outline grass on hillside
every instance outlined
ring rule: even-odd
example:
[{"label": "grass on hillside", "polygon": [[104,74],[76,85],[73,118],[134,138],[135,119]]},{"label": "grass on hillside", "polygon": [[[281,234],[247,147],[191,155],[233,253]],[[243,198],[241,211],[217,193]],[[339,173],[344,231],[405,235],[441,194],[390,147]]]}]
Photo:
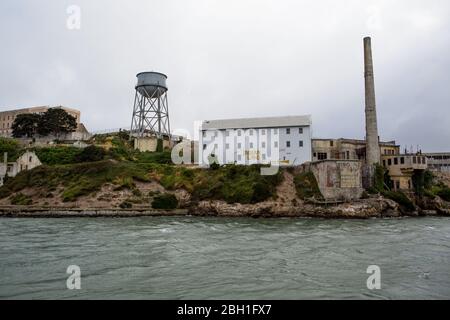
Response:
[{"label": "grass on hillside", "polygon": [[297,194],[299,198],[304,200],[309,198],[313,198],[317,200],[323,199],[323,195],[321,193],[316,179],[313,173],[309,171],[310,172],[304,172],[299,174],[294,177],[294,183],[296,188]]},{"label": "grass on hillside", "polygon": [[107,160],[97,162],[50,166],[44,165],[28,171],[21,172],[13,179],[8,179],[4,186],[0,188],[0,199],[20,192],[26,188],[33,188],[44,194],[55,191],[62,186],[63,190],[60,195],[63,200],[67,202],[75,201],[78,197],[88,195],[100,190],[105,183],[111,183],[120,188],[135,190],[134,181],[149,182],[153,180],[159,181],[167,190],[184,189],[192,193],[194,200],[215,199],[224,200],[230,203],[254,203],[263,201],[275,195],[276,186],[281,180],[282,175],[280,173],[274,176],[260,176],[260,166],[232,166],[222,167],[216,170],[194,169],[168,165],[151,163]]}]

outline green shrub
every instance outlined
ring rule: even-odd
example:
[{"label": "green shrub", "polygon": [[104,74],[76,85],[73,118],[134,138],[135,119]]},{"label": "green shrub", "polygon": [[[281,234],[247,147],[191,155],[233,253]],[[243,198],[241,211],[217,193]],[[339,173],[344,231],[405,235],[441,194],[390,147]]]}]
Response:
[{"label": "green shrub", "polygon": [[152,202],[152,208],[157,209],[166,209],[164,210],[176,209],[178,206],[178,201],[176,197],[172,194],[163,194],[155,197]]},{"label": "green shrub", "polygon": [[76,162],[80,163],[85,162],[94,162],[103,160],[105,155],[105,152],[103,148],[91,145],[85,148],[78,154],[75,157]]},{"label": "green shrub", "polygon": [[118,191],[126,189],[133,190],[136,186],[133,179],[131,177],[127,176],[123,177],[120,177],[113,181],[114,184],[118,186],[114,189],[114,191]]},{"label": "green shrub", "polygon": [[300,174],[294,177],[294,182],[296,189],[298,197],[301,199],[313,198],[318,199],[323,199],[323,195],[321,193],[316,179],[314,175],[311,171],[309,171]]},{"label": "green shrub", "polygon": [[56,147],[36,148],[35,152],[42,163],[48,165],[56,165],[73,164],[78,162],[77,157],[81,154],[83,150],[78,148],[72,147],[58,146],[54,146]]},{"label": "green shrub", "polygon": [[380,192],[386,189],[384,185],[386,176],[385,175],[387,170],[381,165],[379,164],[375,164],[375,166],[374,171],[375,169],[374,176],[374,189],[375,189]]},{"label": "green shrub", "polygon": [[127,209],[132,208],[133,204],[127,201],[124,201],[118,206],[123,209]]},{"label": "green shrub", "polygon": [[372,195],[379,194],[379,190],[378,190],[374,187],[369,187],[367,190],[366,189],[367,193]]},{"label": "green shrub", "polygon": [[363,191],[361,195],[361,199],[366,199],[370,198],[370,194],[366,191]]},{"label": "green shrub", "polygon": [[431,190],[433,183],[434,176],[432,172],[428,170],[421,170],[419,171],[415,171],[412,177],[412,179],[414,190],[417,195],[421,196],[425,195],[426,191],[427,190]]},{"label": "green shrub", "polygon": [[445,201],[450,201],[450,188],[445,186],[445,187],[440,188],[436,193],[436,195],[437,195]]},{"label": "green shrub", "polygon": [[415,210],[415,206],[411,200],[403,193],[399,191],[395,192],[396,191],[383,191],[382,194],[383,196],[396,202],[407,211],[413,211]]},{"label": "green shrub", "polygon": [[134,188],[133,190],[132,188],[132,194],[136,197],[140,197],[142,196],[142,192],[138,189]]},{"label": "green shrub", "polygon": [[121,161],[132,161],[135,159],[135,155],[139,152],[127,145],[127,143],[119,139],[115,138],[112,141],[113,147],[109,149],[107,154],[110,158]]},{"label": "green shrub", "polygon": [[266,200],[271,197],[275,196],[277,186],[282,180],[282,175],[280,170],[276,175],[270,176],[265,176],[261,175],[261,166],[257,165],[247,166],[227,165],[214,170],[207,170],[195,171],[198,175],[194,186],[193,195],[193,199],[198,200],[210,199],[223,200],[229,203],[240,203],[244,204],[261,202]]},{"label": "green shrub", "polygon": [[163,139],[159,139],[161,138],[157,139],[157,146],[156,151],[160,153],[164,151],[163,144]]},{"label": "green shrub", "polygon": [[139,152],[136,154],[135,161],[143,163],[148,163],[167,164],[172,164],[171,156],[171,152],[165,151],[163,152]]},{"label": "green shrub", "polygon": [[4,162],[3,161],[3,156],[6,151],[8,155],[8,161],[15,161],[22,151],[22,149],[19,144],[17,140],[8,138],[0,138],[0,157],[1,157],[0,161]]},{"label": "green shrub", "polygon": [[25,195],[21,193],[18,193],[10,198],[10,201],[12,205],[31,205],[32,203],[32,199],[28,196]]}]

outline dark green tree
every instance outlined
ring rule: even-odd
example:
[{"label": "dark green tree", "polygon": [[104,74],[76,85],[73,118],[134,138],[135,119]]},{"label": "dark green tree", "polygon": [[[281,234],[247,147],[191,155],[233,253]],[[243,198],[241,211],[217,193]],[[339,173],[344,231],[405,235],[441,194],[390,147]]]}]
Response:
[{"label": "dark green tree", "polygon": [[27,137],[29,138],[34,137],[37,132],[38,128],[41,118],[41,116],[37,114],[19,114],[15,119],[12,125],[12,135],[16,138]]},{"label": "dark green tree", "polygon": [[75,118],[69,114],[64,110],[60,108],[51,108],[41,116],[40,121],[38,125],[38,133],[43,136],[47,136],[51,134],[58,137],[62,134],[66,134],[75,131],[77,127],[77,123]]}]

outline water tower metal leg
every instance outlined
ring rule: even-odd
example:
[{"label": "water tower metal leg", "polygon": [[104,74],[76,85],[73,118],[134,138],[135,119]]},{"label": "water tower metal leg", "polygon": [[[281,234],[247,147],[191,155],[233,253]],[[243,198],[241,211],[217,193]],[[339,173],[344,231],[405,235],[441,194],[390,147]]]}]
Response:
[{"label": "water tower metal leg", "polygon": [[130,141],[132,136],[143,137],[148,132],[155,135],[159,138],[161,138],[165,135],[170,136],[170,126],[168,108],[168,103],[167,92],[160,89],[156,90],[151,97],[144,87],[145,94],[143,95],[136,89],[135,99],[130,132]]}]

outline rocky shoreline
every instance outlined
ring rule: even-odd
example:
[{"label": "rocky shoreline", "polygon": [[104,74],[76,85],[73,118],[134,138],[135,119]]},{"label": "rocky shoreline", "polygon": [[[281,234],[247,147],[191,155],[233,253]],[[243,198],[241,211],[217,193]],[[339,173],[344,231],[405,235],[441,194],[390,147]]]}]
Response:
[{"label": "rocky shoreline", "polygon": [[428,205],[427,209],[418,208],[414,211],[405,211],[396,202],[382,197],[359,200],[354,202],[332,205],[319,205],[303,203],[285,203],[277,201],[268,201],[255,204],[229,204],[223,201],[213,200],[199,202],[181,209],[169,210],[157,210],[149,208],[134,208],[130,209],[112,208],[97,208],[49,207],[19,206],[0,206],[0,217],[43,218],[86,217],[94,218],[99,217],[121,218],[151,216],[195,216],[272,218],[291,217],[301,217],[339,219],[398,218],[402,217],[437,216],[450,216],[450,210],[441,205],[438,200]]}]

